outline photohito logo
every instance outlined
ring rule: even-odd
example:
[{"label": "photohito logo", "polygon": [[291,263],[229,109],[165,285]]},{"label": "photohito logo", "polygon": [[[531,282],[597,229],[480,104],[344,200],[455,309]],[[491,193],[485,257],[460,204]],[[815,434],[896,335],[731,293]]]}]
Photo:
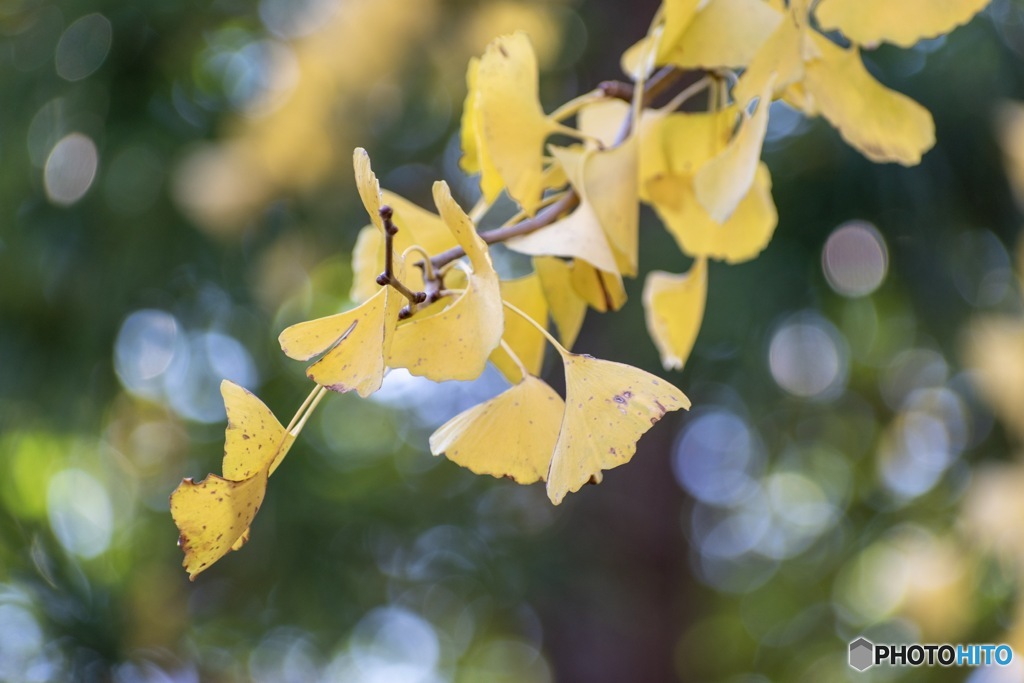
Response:
[{"label": "photohito logo", "polygon": [[930,666],[939,665],[944,667],[959,666],[988,666],[992,665],[1005,666],[1009,665],[1013,658],[1012,648],[1005,644],[875,644],[861,636],[849,643],[849,666],[862,672],[875,665],[886,664],[893,666]]}]

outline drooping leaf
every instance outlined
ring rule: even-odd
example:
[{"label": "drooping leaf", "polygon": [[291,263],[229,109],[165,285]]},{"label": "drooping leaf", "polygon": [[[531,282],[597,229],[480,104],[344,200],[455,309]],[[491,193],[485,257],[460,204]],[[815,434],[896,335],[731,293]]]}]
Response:
[{"label": "drooping leaf", "polygon": [[492,351],[498,346],[504,327],[499,281],[485,242],[477,235],[474,224],[452,197],[449,187],[443,181],[434,183],[433,194],[439,213],[460,246],[465,250],[471,266],[465,290],[440,312],[425,315],[420,313],[398,328],[389,355],[389,366],[407,368],[410,373],[437,381],[473,379],[481,374]]},{"label": "drooping leaf", "polygon": [[289,450],[294,440],[271,412],[257,397],[241,387],[226,380],[220,385],[228,419],[225,437],[224,476],[210,475],[198,484],[186,478],[171,495],[170,508],[172,516],[180,532],[179,544],[185,555],[183,563],[191,580],[230,551],[239,549],[248,539],[250,526],[264,499],[268,479]]},{"label": "drooping leaf", "polygon": [[561,343],[567,348],[572,349],[583,323],[587,308],[587,301],[578,294],[572,284],[572,265],[564,260],[553,257],[539,257],[533,259],[534,268],[540,282],[553,320],[557,328]]},{"label": "drooping leaf", "polygon": [[736,210],[722,225],[710,217],[694,196],[690,177],[683,175],[666,175],[651,180],[647,185],[652,205],[683,252],[695,258],[705,257],[733,264],[749,260],[757,256],[769,243],[777,225],[778,216],[771,194],[771,178],[766,165],[760,164],[755,175],[755,180],[747,195],[741,200]]},{"label": "drooping leaf", "polygon": [[935,144],[934,123],[929,112],[913,100],[882,85],[865,68],[857,48],[843,49],[821,36],[814,36],[821,56],[806,63],[806,84],[822,114],[839,132],[843,139],[871,160],[877,162],[895,162],[908,166],[918,164],[922,155]]},{"label": "drooping leaf", "polygon": [[572,263],[570,270],[570,281],[575,292],[586,301],[590,307],[600,312],[617,311],[625,304],[627,297],[621,275],[614,271],[606,271],[598,269],[586,262],[577,260]]},{"label": "drooping leaf", "polygon": [[731,216],[740,202],[749,192],[757,171],[763,142],[767,129],[774,79],[769,79],[760,95],[755,114],[747,116],[745,110],[742,122],[736,134],[723,151],[717,154],[700,167],[695,176],[694,182],[695,196],[715,222],[723,223]]},{"label": "drooping leaf", "polygon": [[639,171],[638,145],[635,137],[631,136],[612,149],[590,151],[585,156],[583,164],[583,194],[598,220],[614,252],[618,271],[626,276],[635,277],[638,265],[639,245],[638,177]]},{"label": "drooping leaf", "polygon": [[665,370],[681,369],[687,361],[701,327],[707,296],[707,264],[705,259],[697,259],[687,273],[676,275],[661,271],[653,271],[648,274],[643,293],[643,300],[648,331],[660,353]]},{"label": "drooping leaf", "polygon": [[[514,251],[534,256],[559,256],[584,260],[603,270],[618,272],[618,265],[599,218],[584,194],[580,194],[580,203],[572,212],[548,226],[527,234],[507,240],[505,245]],[[551,152],[564,168],[574,186],[583,185],[583,166],[586,153],[580,148],[568,148],[552,147]]]},{"label": "drooping leaf", "polygon": [[430,438],[431,453],[435,455],[445,454],[449,459],[475,473],[510,478],[521,484],[529,484],[545,478],[558,435],[565,408],[562,398],[540,379],[527,375],[520,382],[496,397],[465,411],[440,427]]},{"label": "drooping leaf", "polygon": [[775,29],[783,17],[762,0],[709,0],[697,11],[678,43],[666,56],[666,62],[684,69],[740,68],[748,65],[757,51]]},{"label": "drooping leaf", "polygon": [[690,401],[682,392],[664,380],[631,366],[570,353],[564,353],[566,388],[566,411],[552,457],[547,480],[547,492],[550,499],[557,506],[569,492],[576,492],[593,477],[601,477],[601,472],[629,462],[635,452],[637,441],[666,413],[690,406]]},{"label": "drooping leaf", "polygon": [[821,0],[814,11],[823,30],[840,30],[852,41],[864,46],[873,46],[885,41],[903,47],[910,47],[920,40],[940,36],[967,22],[987,5],[990,0],[902,0],[895,2],[888,0]]},{"label": "drooping leaf", "polygon": [[479,59],[474,57],[470,59],[467,71],[467,95],[465,99],[460,131],[460,136],[463,152],[459,165],[467,174],[480,173],[480,187],[485,200],[492,203],[498,196],[504,186],[501,176],[491,160],[483,136],[480,119],[480,101],[478,83]]},{"label": "drooping leaf", "polygon": [[537,61],[529,40],[524,32],[498,37],[488,45],[477,70],[479,145],[486,153],[508,191],[528,215],[533,215],[541,199],[544,141],[557,127],[544,114],[539,102]]},{"label": "drooping leaf", "polygon": [[662,6],[664,13],[664,25],[658,45],[655,61],[657,65],[665,64],[668,57],[680,44],[694,19],[702,0],[665,0]]},{"label": "drooping leaf", "polygon": [[733,96],[736,102],[745,104],[763,92],[770,79],[774,78],[775,94],[781,93],[791,84],[802,81],[804,77],[803,51],[802,46],[806,40],[804,25],[792,10],[785,13],[775,29],[752,58],[748,67],[740,78],[733,90]]},{"label": "drooping leaf", "polygon": [[[504,319],[505,326],[502,338],[511,348],[530,374],[539,375],[543,363],[546,341],[542,334],[532,325],[517,315],[506,315]],[[548,314],[548,304],[537,272],[517,279],[502,281],[500,287],[502,298],[528,315],[541,325],[546,325]],[[504,349],[500,346],[492,352],[490,360],[507,379],[514,384],[520,381],[523,376],[519,367]]]}]

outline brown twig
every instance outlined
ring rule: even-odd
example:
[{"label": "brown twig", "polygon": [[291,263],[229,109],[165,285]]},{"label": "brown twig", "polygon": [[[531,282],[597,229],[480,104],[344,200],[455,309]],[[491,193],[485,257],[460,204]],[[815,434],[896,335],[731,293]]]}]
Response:
[{"label": "brown twig", "polygon": [[382,220],[385,234],[385,271],[377,277],[376,282],[382,286],[391,286],[409,300],[410,305],[402,309],[399,318],[406,318],[412,315],[415,305],[426,301],[427,297],[426,292],[413,292],[401,282],[395,274],[393,264],[394,236],[398,231],[398,227],[393,224],[393,211],[390,206],[384,205],[379,210],[379,214]]}]

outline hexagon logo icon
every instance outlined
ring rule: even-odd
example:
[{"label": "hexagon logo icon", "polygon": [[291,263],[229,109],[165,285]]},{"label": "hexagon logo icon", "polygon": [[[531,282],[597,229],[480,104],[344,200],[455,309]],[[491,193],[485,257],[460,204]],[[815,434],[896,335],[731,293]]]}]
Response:
[{"label": "hexagon logo icon", "polygon": [[860,637],[849,644],[849,665],[853,668],[859,671],[864,671],[874,665],[873,656],[874,644],[862,637]]}]

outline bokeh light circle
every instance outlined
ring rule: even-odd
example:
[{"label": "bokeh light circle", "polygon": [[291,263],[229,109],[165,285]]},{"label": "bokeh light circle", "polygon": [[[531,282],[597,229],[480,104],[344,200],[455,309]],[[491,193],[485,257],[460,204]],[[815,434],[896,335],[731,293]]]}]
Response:
[{"label": "bokeh light circle", "polygon": [[836,329],[830,323],[813,312],[798,315],[779,326],[772,336],[769,351],[769,368],[774,379],[781,388],[794,396],[819,400],[829,400],[836,397],[845,389],[849,368],[849,355],[846,343]]},{"label": "bokeh light circle", "polygon": [[822,265],[824,273],[831,287],[839,294],[849,297],[858,297],[870,294],[880,286],[886,276],[888,268],[888,251],[884,240],[876,228],[869,223],[862,221],[852,221],[839,226],[828,238],[822,252]]},{"label": "bokeh light circle", "polygon": [[98,165],[98,152],[95,144],[88,136],[76,132],[63,137],[53,148],[46,161],[44,169],[44,183],[47,196],[53,203],[62,206],[69,206],[80,200],[90,188],[95,178]]}]

